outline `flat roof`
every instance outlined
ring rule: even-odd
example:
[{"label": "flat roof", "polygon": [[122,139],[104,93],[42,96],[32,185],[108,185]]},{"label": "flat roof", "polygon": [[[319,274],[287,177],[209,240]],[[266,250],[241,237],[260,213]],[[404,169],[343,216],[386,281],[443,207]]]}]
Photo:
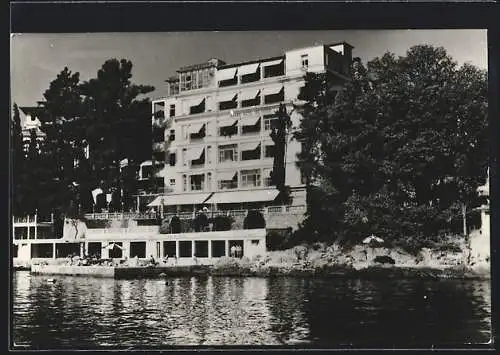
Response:
[{"label": "flat roof", "polygon": [[252,64],[265,61],[268,61],[280,59],[285,57],[284,55],[280,55],[280,56],[269,57],[265,58],[251,60],[243,62],[241,62],[233,64],[227,64],[219,66],[218,69],[225,69],[237,66],[239,66],[248,64]]}]

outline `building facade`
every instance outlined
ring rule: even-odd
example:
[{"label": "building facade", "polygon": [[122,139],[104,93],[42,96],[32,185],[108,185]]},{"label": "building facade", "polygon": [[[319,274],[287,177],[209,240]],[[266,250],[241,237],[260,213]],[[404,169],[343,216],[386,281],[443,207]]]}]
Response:
[{"label": "building facade", "polygon": [[292,121],[292,128],[288,133],[285,160],[285,184],[291,187],[292,205],[305,205],[305,186],[297,162],[297,155],[301,149],[301,143],[293,139],[293,130],[300,126],[301,115],[294,109],[306,72],[329,73],[334,77],[340,89],[348,78],[352,56],[352,46],[346,43],[319,45],[286,51],[284,55],[234,64],[227,64],[218,59],[211,59],[205,63],[183,67],[177,71],[177,75],[166,80],[169,95],[152,101],[153,159],[143,166],[158,172],[157,176],[163,179],[163,193],[153,201],[148,203],[149,208],[160,206],[168,211],[190,211],[201,205],[208,206],[215,210],[272,206],[278,192],[272,184],[270,175],[273,167],[274,145],[270,135],[280,104],[284,105]]}]

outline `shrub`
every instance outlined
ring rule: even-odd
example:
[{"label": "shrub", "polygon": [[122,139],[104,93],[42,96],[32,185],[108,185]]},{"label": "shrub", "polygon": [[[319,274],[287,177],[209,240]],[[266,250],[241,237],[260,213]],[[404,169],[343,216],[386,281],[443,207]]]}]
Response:
[{"label": "shrub", "polygon": [[181,233],[182,231],[181,225],[181,221],[179,217],[177,216],[173,216],[170,221],[170,228],[171,233]]},{"label": "shrub", "polygon": [[193,221],[193,225],[195,232],[205,231],[208,227],[209,223],[208,217],[203,213],[200,213],[195,217]]},{"label": "shrub", "polygon": [[232,225],[234,221],[233,217],[229,216],[217,216],[213,218],[212,217],[211,221],[213,224],[213,231],[224,231],[231,230]]},{"label": "shrub", "polygon": [[243,225],[244,229],[254,229],[265,228],[266,224],[265,219],[260,211],[254,210],[249,210],[247,216],[245,217]]}]

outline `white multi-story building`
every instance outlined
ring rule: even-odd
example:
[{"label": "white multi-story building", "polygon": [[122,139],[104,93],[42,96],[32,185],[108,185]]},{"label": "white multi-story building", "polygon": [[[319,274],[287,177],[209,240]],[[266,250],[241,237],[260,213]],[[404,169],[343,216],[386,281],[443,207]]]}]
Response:
[{"label": "white multi-story building", "polygon": [[[205,63],[179,68],[176,76],[166,80],[169,89],[168,96],[152,101],[153,147],[153,160],[143,163],[144,170],[160,166],[158,176],[163,177],[164,192],[148,205],[158,206],[171,211],[189,211],[201,205],[210,206],[214,209],[254,208],[272,205],[279,192],[271,182],[270,174],[273,167],[274,144],[270,136],[271,128],[280,104],[284,104],[292,122],[292,131],[300,125],[301,115],[293,108],[304,82],[305,72],[328,72],[340,89],[347,78],[352,59],[352,46],[346,43],[328,45],[318,45],[286,51],[284,55],[234,64],[227,64],[218,59],[210,59]],[[285,157],[285,184],[291,187],[292,205],[305,205],[305,186],[296,162],[302,145],[289,132]]]}]

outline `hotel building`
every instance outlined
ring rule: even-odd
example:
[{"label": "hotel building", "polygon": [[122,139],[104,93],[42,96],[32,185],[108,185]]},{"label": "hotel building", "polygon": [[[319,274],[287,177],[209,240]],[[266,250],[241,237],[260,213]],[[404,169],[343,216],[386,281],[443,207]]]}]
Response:
[{"label": "hotel building", "polygon": [[285,184],[291,188],[291,206],[305,206],[305,185],[296,162],[302,144],[293,138],[293,132],[300,124],[301,116],[295,108],[300,90],[304,85],[305,72],[327,73],[333,82],[341,88],[348,78],[352,57],[352,46],[346,43],[338,43],[289,50],[280,56],[227,65],[221,59],[211,59],[204,63],[187,66],[177,69],[177,74],[167,80],[168,96],[152,100],[153,159],[141,164],[140,179],[147,179],[156,171],[163,189],[161,194],[140,200],[142,206],[159,207],[166,212],[192,211],[203,205],[215,210],[258,208],[272,206],[279,193],[272,184],[270,176],[273,166],[274,144],[270,135],[280,104],[284,105],[293,125],[288,133],[285,160]]}]

